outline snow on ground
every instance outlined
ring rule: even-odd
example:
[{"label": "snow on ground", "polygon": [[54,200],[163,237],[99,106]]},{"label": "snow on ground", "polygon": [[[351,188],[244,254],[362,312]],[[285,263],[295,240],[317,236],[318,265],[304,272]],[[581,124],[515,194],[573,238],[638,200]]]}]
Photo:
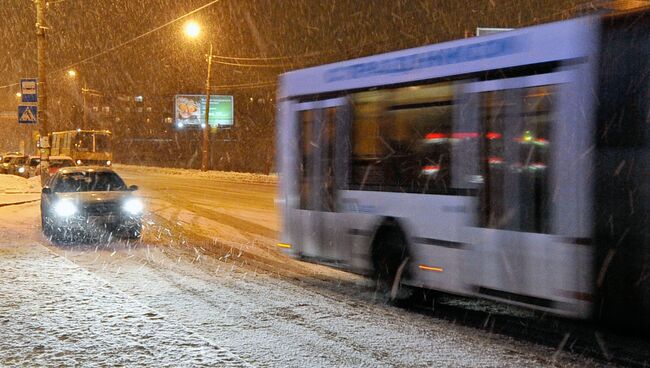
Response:
[{"label": "snow on ground", "polygon": [[191,169],[167,168],[145,166],[114,164],[113,166],[116,170],[127,169],[131,171],[138,171],[144,174],[162,174],[182,176],[192,176],[212,179],[219,181],[246,183],[275,184],[278,182],[278,175],[269,175],[249,173],[218,171],[211,171],[203,172],[199,170]]},{"label": "snow on ground", "polygon": [[0,175],[0,194],[36,193],[40,193],[41,188],[40,181],[40,177],[35,177],[28,179],[12,175]]},{"label": "snow on ground", "polygon": [[10,204],[19,203],[37,200],[40,198],[41,185],[40,184],[40,177],[35,177],[28,179],[12,175],[0,175],[0,206]]},{"label": "snow on ground", "polygon": [[145,232],[143,242],[115,242],[111,244],[78,244],[50,245],[40,234],[37,203],[32,203],[0,210],[0,268],[0,330],[4,332],[0,341],[0,366],[181,366],[212,367],[235,366],[284,367],[566,367],[597,366],[595,362],[568,354],[555,354],[555,349],[537,346],[502,336],[372,302],[366,297],[341,291],[335,282],[315,284],[304,277],[291,280],[226,263],[212,257],[199,257],[169,244],[176,237],[158,237],[154,231]]}]

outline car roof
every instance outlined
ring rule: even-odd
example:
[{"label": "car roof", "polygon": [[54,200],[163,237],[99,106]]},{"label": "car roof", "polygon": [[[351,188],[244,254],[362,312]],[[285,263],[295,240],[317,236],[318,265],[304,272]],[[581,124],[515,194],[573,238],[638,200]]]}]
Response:
[{"label": "car roof", "polygon": [[69,156],[49,156],[49,159],[62,160],[74,160]]},{"label": "car roof", "polygon": [[74,167],[67,167],[61,168],[58,172],[62,174],[76,173],[85,172],[83,173],[92,172],[103,172],[116,173],[111,168],[100,166],[76,166]]}]

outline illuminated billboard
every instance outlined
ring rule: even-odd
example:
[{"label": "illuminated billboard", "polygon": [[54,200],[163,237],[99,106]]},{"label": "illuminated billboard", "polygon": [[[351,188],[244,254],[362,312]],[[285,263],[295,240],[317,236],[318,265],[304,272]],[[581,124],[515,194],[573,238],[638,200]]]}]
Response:
[{"label": "illuminated billboard", "polygon": [[[205,123],[206,95],[175,95],[175,116],[174,123],[177,128],[190,127],[200,127]],[[229,128],[233,126],[234,122],[234,103],[233,96],[221,95],[210,95],[209,125],[214,128]]]}]

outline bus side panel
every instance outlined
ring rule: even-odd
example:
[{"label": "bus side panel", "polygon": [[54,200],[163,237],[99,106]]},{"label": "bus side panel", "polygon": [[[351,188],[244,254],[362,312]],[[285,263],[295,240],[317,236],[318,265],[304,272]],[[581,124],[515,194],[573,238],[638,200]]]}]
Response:
[{"label": "bus side panel", "polygon": [[411,259],[406,282],[413,285],[458,293],[467,293],[468,289],[461,278],[464,247],[461,239],[463,230],[469,226],[473,218],[473,209],[476,205],[475,198],[449,195],[432,195],[363,191],[341,191],[341,198],[346,214],[346,233],[352,234],[353,264],[356,268],[371,269],[371,247],[374,234],[383,219],[389,217],[396,219],[409,240],[408,246]]},{"label": "bus side panel", "polygon": [[285,252],[295,256],[299,254],[299,243],[297,237],[297,231],[300,227],[297,216],[297,208],[299,203],[298,182],[298,125],[296,120],[296,114],[293,109],[293,102],[288,100],[280,102],[277,114],[277,122],[278,126],[277,131],[277,165],[280,177],[277,204],[282,223],[279,241]]}]

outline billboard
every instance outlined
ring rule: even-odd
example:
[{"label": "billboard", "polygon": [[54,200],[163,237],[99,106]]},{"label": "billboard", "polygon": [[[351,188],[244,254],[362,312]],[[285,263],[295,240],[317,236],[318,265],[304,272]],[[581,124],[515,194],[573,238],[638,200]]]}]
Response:
[{"label": "billboard", "polygon": [[[174,123],[177,128],[190,127],[200,127],[205,123],[206,95],[175,95],[175,113]],[[229,128],[233,126],[234,122],[234,103],[233,96],[223,95],[210,95],[209,125],[213,128]]]}]

